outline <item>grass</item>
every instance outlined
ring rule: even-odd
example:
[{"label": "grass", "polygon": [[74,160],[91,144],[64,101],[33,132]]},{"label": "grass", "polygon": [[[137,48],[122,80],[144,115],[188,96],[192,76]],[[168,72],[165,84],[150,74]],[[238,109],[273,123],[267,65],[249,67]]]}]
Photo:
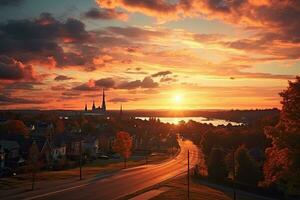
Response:
[{"label": "grass", "polygon": [[[223,191],[199,184],[200,183],[194,182],[191,178],[190,183],[190,200],[232,200],[232,193],[227,191]],[[164,199],[172,200],[176,200],[187,199],[187,179],[185,175],[184,177],[180,177],[176,179],[174,179],[160,186],[161,187],[167,187],[170,189],[165,192],[162,193],[155,197],[151,198],[151,200],[166,200]],[[237,194],[237,200],[262,200],[265,198],[260,198],[256,196],[251,196],[244,194]]]},{"label": "grass", "polygon": [[[90,163],[86,163],[82,168],[83,178],[90,178],[98,175],[96,174],[113,172],[124,168],[124,164],[123,159],[97,159]],[[37,173],[36,178],[36,182],[43,181],[50,181],[65,180],[79,177],[79,168],[75,168],[71,169],[58,171],[41,171]],[[20,174],[16,176],[3,178],[0,179],[0,190],[8,190],[21,187],[26,186],[31,184],[31,180],[32,174],[30,173],[26,173],[24,174]],[[146,162],[145,157],[139,156],[132,156],[127,162],[127,168],[129,168],[144,165]],[[148,157],[148,163],[152,164],[161,162],[171,157],[169,154],[156,154],[158,155]]]},{"label": "grass", "polygon": [[[151,199],[154,200],[166,200],[164,199],[172,200],[187,199],[187,181],[185,176],[173,180],[169,182],[168,182],[164,185],[161,187],[167,187],[170,189],[165,192]],[[193,200],[201,199],[202,200],[232,200],[229,196],[222,192],[205,186],[199,185],[191,181],[190,184],[190,199]]]}]

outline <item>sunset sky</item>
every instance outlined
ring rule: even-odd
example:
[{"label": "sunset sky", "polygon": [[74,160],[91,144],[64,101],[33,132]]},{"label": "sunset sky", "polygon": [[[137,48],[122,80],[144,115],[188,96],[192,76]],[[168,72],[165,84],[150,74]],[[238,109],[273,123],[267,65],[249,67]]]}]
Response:
[{"label": "sunset sky", "polygon": [[289,80],[293,80],[300,72],[300,1],[294,0],[95,0],[0,0],[0,109],[83,109],[86,102],[90,109],[93,99],[98,107],[101,102],[102,87],[107,91],[107,109],[118,109],[122,103],[125,109],[239,109],[280,107],[280,98],[278,93],[287,87]]}]

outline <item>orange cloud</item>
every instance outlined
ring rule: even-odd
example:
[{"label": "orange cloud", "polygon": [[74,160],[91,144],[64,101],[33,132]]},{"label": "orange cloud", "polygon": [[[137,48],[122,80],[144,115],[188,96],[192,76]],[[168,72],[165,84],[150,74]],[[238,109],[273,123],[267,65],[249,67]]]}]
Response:
[{"label": "orange cloud", "polygon": [[169,17],[173,18],[177,18],[177,14],[179,6],[177,3],[170,3],[166,1],[162,0],[141,1],[139,0],[96,0],[96,2],[100,7],[104,8],[113,9],[117,7],[121,7],[131,12],[138,12],[145,13],[151,16],[155,16],[165,18]]},{"label": "orange cloud", "polygon": [[298,20],[300,17],[300,1],[288,0],[272,0],[274,1],[266,0],[261,1],[255,0],[234,0],[230,1],[226,0],[180,0],[174,3],[164,0],[143,1],[137,0],[95,0],[100,7],[109,8],[115,8],[120,7],[131,12],[138,12],[158,18],[162,18],[165,20],[173,20],[180,17],[199,16],[204,16],[210,19],[217,19],[231,23],[242,25],[248,28],[264,29],[262,30],[276,34],[276,39],[298,42],[300,42],[300,21]]}]

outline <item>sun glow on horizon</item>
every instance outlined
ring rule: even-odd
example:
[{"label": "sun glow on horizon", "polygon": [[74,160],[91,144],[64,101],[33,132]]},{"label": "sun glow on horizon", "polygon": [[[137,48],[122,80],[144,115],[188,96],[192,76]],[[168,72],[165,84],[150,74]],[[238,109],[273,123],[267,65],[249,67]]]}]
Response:
[{"label": "sun glow on horizon", "polygon": [[184,99],[182,93],[178,92],[176,92],[172,95],[171,99],[172,105],[172,109],[179,110],[180,110],[184,107],[182,107],[184,102]]},{"label": "sun glow on horizon", "polygon": [[178,104],[182,102],[182,96],[178,94],[177,93],[174,97],[174,100],[176,104]]}]

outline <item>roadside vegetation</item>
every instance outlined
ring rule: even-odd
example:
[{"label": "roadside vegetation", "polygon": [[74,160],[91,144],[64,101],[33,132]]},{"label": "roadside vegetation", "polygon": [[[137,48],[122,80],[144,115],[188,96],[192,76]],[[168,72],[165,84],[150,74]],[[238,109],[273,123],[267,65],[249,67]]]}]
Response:
[{"label": "roadside vegetation", "polygon": [[300,116],[300,77],[297,77],[296,81],[289,83],[289,87],[279,94],[282,98],[282,109],[279,115],[273,115],[255,118],[256,120],[241,126],[233,126],[229,125],[216,127],[191,121],[187,123],[181,123],[178,127],[179,133],[185,138],[190,139],[200,147],[200,162],[193,171],[196,177],[201,180],[221,185],[232,187],[252,193],[283,199],[291,199],[300,197]]}]

